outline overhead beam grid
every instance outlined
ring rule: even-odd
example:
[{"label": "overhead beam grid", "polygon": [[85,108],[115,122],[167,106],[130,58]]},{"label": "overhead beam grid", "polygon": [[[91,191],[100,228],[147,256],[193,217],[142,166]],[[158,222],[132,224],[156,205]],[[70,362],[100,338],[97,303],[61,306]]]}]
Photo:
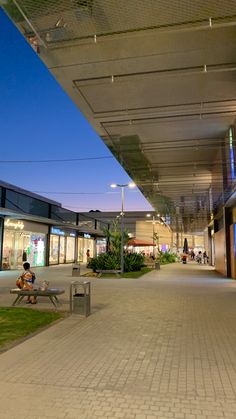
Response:
[{"label": "overhead beam grid", "polygon": [[[164,216],[170,217],[173,229],[181,224],[184,231],[195,232],[202,230],[209,222],[211,214],[223,204],[234,185],[225,188],[226,177],[232,162],[232,153],[227,152],[229,127],[234,127],[236,110],[236,2],[229,0],[220,1],[214,0],[119,0],[5,0],[3,7],[35,49],[52,73],[92,124],[109,148],[156,210]],[[234,128],[230,147],[235,146]]]}]

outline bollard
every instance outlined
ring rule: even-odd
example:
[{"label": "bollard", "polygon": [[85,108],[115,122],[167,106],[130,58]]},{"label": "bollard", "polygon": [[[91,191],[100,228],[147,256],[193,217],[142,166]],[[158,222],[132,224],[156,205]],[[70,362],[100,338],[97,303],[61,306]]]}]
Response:
[{"label": "bollard", "polygon": [[160,270],[160,262],[155,262],[155,268],[156,270]]},{"label": "bollard", "polygon": [[72,267],[72,275],[73,277],[77,277],[80,276],[80,264],[74,264]]}]

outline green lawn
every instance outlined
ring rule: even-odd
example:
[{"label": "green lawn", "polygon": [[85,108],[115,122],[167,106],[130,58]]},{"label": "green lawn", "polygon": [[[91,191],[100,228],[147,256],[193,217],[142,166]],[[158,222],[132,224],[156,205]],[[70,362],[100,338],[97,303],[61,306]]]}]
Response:
[{"label": "green lawn", "polygon": [[[144,267],[140,269],[142,270],[140,271],[126,272],[122,274],[121,278],[136,278],[140,277],[145,274],[152,271],[153,270],[152,268]],[[114,274],[111,274],[105,273],[101,275],[101,278],[114,278],[119,279],[119,277]]]},{"label": "green lawn", "polygon": [[124,278],[136,278],[140,277],[145,274],[152,271],[154,269],[152,268],[144,267],[140,269],[142,270],[141,271],[127,272],[126,272],[121,276]]},{"label": "green lawn", "polygon": [[0,308],[0,349],[7,345],[34,332],[39,329],[44,327],[54,321],[65,316],[63,313],[53,312],[46,312],[23,308]]}]

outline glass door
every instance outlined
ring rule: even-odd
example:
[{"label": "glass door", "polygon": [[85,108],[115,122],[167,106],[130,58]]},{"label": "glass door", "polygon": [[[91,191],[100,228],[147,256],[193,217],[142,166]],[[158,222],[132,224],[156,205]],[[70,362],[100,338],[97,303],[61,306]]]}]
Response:
[{"label": "glass door", "polygon": [[77,251],[78,249],[77,258],[77,262],[83,262],[83,241],[84,239],[79,237],[78,240],[78,247]]},{"label": "glass door", "polygon": [[66,240],[66,261],[67,263],[72,262],[74,262],[75,258],[75,238],[71,237],[67,237]]},{"label": "glass door", "polygon": [[55,235],[51,235],[50,240],[50,251],[49,260],[49,264],[58,264],[59,242],[59,236]]},{"label": "glass door", "polygon": [[60,264],[65,263],[65,237],[61,236],[60,237],[60,246],[59,261]]}]

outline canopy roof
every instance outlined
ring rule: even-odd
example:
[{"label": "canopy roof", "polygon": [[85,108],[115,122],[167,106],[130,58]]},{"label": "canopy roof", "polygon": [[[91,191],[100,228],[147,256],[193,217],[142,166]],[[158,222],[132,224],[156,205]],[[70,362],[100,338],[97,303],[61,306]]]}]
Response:
[{"label": "canopy roof", "polygon": [[172,227],[179,231],[192,232],[202,231],[209,221],[211,214],[224,204],[232,189],[234,157],[232,151],[235,146],[235,133],[228,134],[229,127],[234,126],[236,111],[236,1],[193,0],[119,0],[19,0],[15,2],[4,0],[4,7],[59,82],[92,124],[109,148],[156,210],[163,216],[170,216]]}]

